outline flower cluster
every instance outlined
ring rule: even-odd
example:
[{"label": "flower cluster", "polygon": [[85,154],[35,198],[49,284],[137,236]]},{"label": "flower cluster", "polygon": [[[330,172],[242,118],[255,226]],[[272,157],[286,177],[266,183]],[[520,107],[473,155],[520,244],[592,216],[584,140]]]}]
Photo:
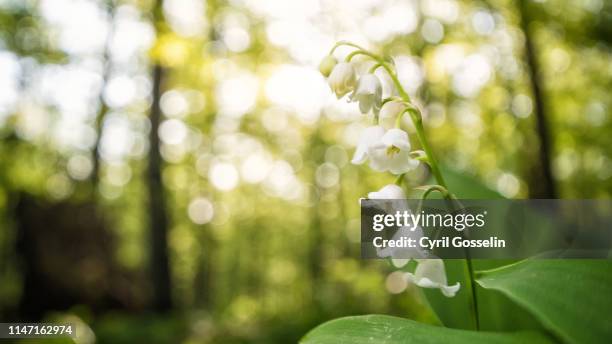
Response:
[{"label": "flower cluster", "polygon": [[343,62],[337,63],[335,58],[330,55],[321,62],[320,67],[322,74],[328,77],[328,84],[339,99],[349,94],[349,101],[358,103],[360,111],[365,114],[374,113],[377,123],[365,129],[360,137],[357,149],[352,160],[352,164],[362,164],[369,160],[370,167],[377,172],[383,172],[388,171],[394,174],[399,175],[414,169],[418,166],[419,162],[411,157],[411,146],[407,132],[399,128],[399,118],[410,107],[403,102],[392,98],[382,100],[382,84],[378,77],[372,73],[368,73],[358,76],[355,68],[351,62]]},{"label": "flower cluster", "polygon": [[[401,175],[416,168],[420,161],[412,157],[424,154],[420,151],[412,152],[408,133],[400,128],[401,116],[415,108],[408,102],[408,98],[398,81],[394,84],[405,97],[382,98],[382,83],[373,72],[383,65],[391,77],[395,77],[382,59],[378,58],[355,45],[347,44],[359,49],[349,55],[344,62],[339,62],[331,53],[323,59],[319,67],[321,73],[325,76],[331,89],[339,99],[348,95],[348,101],[358,103],[360,111],[365,114],[373,112],[376,123],[362,132],[355,152],[351,162],[355,164],[362,164],[368,161],[371,169],[378,172],[389,172],[395,175]],[[443,261],[430,253],[419,249],[408,249],[388,248],[378,251],[379,257],[389,257],[396,267],[403,267],[413,258],[418,264],[414,273],[404,273],[406,280],[424,288],[437,288],[447,297],[453,297],[460,288],[459,283],[448,286]],[[369,199],[399,200],[406,199],[403,189],[398,185],[390,184],[377,191],[368,194]],[[376,63],[368,73],[359,76],[351,60],[357,53],[372,57]],[[405,237],[419,239],[422,235],[422,228],[410,229],[403,227],[394,234],[394,239]]]}]

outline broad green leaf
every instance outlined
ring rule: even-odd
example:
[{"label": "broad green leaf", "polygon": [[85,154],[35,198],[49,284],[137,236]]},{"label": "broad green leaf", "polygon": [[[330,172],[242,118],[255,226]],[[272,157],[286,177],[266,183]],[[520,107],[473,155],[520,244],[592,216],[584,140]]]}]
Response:
[{"label": "broad green leaf", "polygon": [[[422,289],[429,303],[442,323],[448,327],[471,330],[476,329],[471,313],[471,292],[468,287],[467,273],[464,260],[453,259],[444,261],[449,284],[461,283],[461,288],[454,298],[445,297],[438,289]],[[480,330],[495,331],[508,331],[541,329],[539,322],[534,319],[532,315],[520,306],[496,292],[483,289],[476,284],[480,325]],[[475,270],[495,268],[515,261],[505,260],[473,260]]]},{"label": "broad green leaf", "polygon": [[533,259],[492,270],[479,272],[477,282],[484,288],[497,290],[532,313],[546,328],[568,343],[612,343],[612,262],[608,260],[599,261],[585,260],[551,260]]},{"label": "broad green leaf", "polygon": [[[481,288],[476,282],[479,311],[480,326],[481,330],[500,331],[535,330],[543,330],[543,328],[534,316],[525,309],[498,292]],[[480,270],[497,268],[501,266],[516,262],[516,260],[482,260],[473,260],[475,270]]]},{"label": "broad green leaf", "polygon": [[456,197],[466,199],[500,199],[504,198],[501,194],[485,185],[475,177],[466,173],[459,172],[446,166],[442,166],[442,173],[445,179],[449,191],[456,195]]},{"label": "broad green leaf", "polygon": [[479,332],[445,328],[424,324],[407,319],[382,315],[363,315],[336,319],[323,324],[310,331],[302,340],[301,344],[365,344],[369,343],[376,344],[405,344],[416,343],[420,344],[451,343],[487,344],[491,343],[508,344],[515,343],[519,344],[526,343],[550,343],[549,339],[539,332]]}]

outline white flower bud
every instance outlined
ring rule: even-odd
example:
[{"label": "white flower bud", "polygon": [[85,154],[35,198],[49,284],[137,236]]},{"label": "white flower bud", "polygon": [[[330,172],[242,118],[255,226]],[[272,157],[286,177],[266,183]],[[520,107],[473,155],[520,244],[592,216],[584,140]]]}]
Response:
[{"label": "white flower bud", "polygon": [[331,55],[327,55],[321,62],[319,65],[319,71],[326,77],[328,77],[336,65],[337,61],[335,57]]},{"label": "white flower bud", "polygon": [[369,112],[372,108],[376,114],[380,109],[382,98],[382,86],[380,80],[373,74],[366,74],[359,78],[356,89],[351,97],[351,101],[355,101],[359,102],[360,111],[365,114]]},{"label": "white flower bud", "polygon": [[341,62],[336,65],[331,72],[328,79],[328,83],[335,94],[339,98],[354,90],[356,82],[356,76],[354,67],[349,63],[345,62]]}]

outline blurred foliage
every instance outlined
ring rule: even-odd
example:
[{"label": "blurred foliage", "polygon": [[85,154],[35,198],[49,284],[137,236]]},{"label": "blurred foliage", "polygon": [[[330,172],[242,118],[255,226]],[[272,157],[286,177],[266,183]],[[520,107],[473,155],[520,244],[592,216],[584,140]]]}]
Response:
[{"label": "blurred foliage", "polygon": [[[350,38],[395,57],[402,81],[423,110],[426,128],[453,192],[465,198],[529,197],[531,164],[538,158],[531,91],[526,70],[518,12],[515,1],[249,1],[164,0],[164,22],[152,23],[153,0],[90,1],[86,0],[0,0],[0,239],[0,318],[6,319],[17,309],[23,279],[15,249],[15,208],[19,193],[26,192],[52,204],[68,201],[97,203],[117,241],[112,263],[137,280],[145,299],[150,293],[145,277],[147,253],[145,173],[152,64],[157,61],[169,70],[160,104],[165,116],[160,131],[163,174],[171,223],[169,247],[176,314],[165,316],[142,315],[140,308],[94,315],[86,320],[100,342],[220,342],[294,342],[321,321],[345,315],[383,312],[435,325],[438,321],[418,290],[408,285],[401,294],[390,294],[391,268],[386,262],[359,260],[359,198],[394,179],[348,163],[359,131],[372,119],[360,119],[352,105],[334,99],[315,67],[336,39]],[[529,18],[541,68],[553,142],[553,171],[562,198],[607,198],[612,194],[611,115],[610,3],[599,0],[528,2]],[[101,180],[92,196],[88,178],[95,158],[101,161]],[[429,172],[422,167],[406,176],[414,185],[425,183]],[[96,133],[95,120],[102,105],[109,106],[100,133]],[[91,154],[97,134],[102,136],[99,154]],[[105,66],[111,66],[107,81],[103,75]],[[155,38],[154,25],[162,30]]]}]

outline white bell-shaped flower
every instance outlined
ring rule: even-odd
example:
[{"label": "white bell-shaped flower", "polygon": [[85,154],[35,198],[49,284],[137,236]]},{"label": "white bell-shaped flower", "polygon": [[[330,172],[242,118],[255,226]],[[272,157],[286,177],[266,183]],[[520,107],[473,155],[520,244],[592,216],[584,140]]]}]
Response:
[{"label": "white bell-shaped flower", "polygon": [[388,214],[393,214],[397,211],[409,210],[408,202],[407,202],[405,193],[401,187],[397,185],[393,184],[389,184],[380,189],[380,190],[368,193],[368,199],[373,200],[388,200],[388,202],[381,202],[376,206],[383,211]]},{"label": "white bell-shaped flower", "polygon": [[387,102],[382,105],[379,115],[379,124],[386,129],[391,129],[395,124],[398,117],[406,108],[405,104],[400,101],[391,100]]},{"label": "white bell-shaped flower", "polygon": [[[408,263],[412,259],[420,259],[430,257],[429,253],[419,247],[387,247],[383,248],[377,248],[377,255],[382,258],[391,258],[392,263],[395,267],[400,268]],[[383,210],[388,213],[395,213],[395,211],[410,211],[405,193],[400,186],[393,184],[389,184],[377,191],[368,193],[368,198],[372,199],[393,200],[392,203],[387,205]],[[404,238],[409,239],[413,239],[416,243],[423,235],[421,227],[413,223],[406,226],[401,227],[393,235],[392,240],[399,240]]]},{"label": "white bell-shaped flower", "polygon": [[387,171],[398,175],[410,171],[417,167],[419,162],[410,156],[410,150],[411,146],[406,132],[398,128],[394,128],[389,130],[381,137],[379,142],[370,146],[367,154],[370,159],[370,167],[375,170],[380,172]]},{"label": "white bell-shaped flower", "polygon": [[444,296],[453,298],[460,288],[460,283],[458,282],[450,287],[448,284],[443,260],[439,259],[418,259],[418,264],[414,273],[406,273],[405,276],[408,281],[424,288],[435,288],[440,290]]},{"label": "white bell-shaped flower", "polygon": [[359,104],[360,111],[366,115],[371,109],[377,114],[380,110],[382,99],[382,86],[380,80],[373,74],[365,74],[359,78],[355,92],[351,95],[351,101],[360,103]]},{"label": "white bell-shaped flower", "polygon": [[340,98],[347,94],[355,89],[356,83],[356,77],[355,70],[352,64],[346,62],[342,62],[335,65],[328,78],[328,83],[334,93],[336,94],[337,98]]},{"label": "white bell-shaped flower", "polygon": [[[400,268],[409,263],[411,259],[420,260],[425,260],[433,254],[422,248],[418,244],[414,247],[391,247],[377,248],[377,255],[382,258],[391,258],[391,262],[395,267]],[[413,240],[417,243],[423,235],[422,228],[413,224],[412,226],[403,226],[397,230],[392,237],[392,240],[397,241],[403,240],[401,241]]]},{"label": "white bell-shaped flower", "polygon": [[368,193],[368,199],[384,199],[395,200],[406,199],[406,195],[401,187],[395,184],[389,184],[380,189],[380,190]]},{"label": "white bell-shaped flower", "polygon": [[380,143],[381,139],[385,133],[385,130],[380,126],[372,126],[365,129],[362,133],[358,143],[357,148],[351,161],[354,164],[362,164],[367,160],[370,149],[374,146]]}]

